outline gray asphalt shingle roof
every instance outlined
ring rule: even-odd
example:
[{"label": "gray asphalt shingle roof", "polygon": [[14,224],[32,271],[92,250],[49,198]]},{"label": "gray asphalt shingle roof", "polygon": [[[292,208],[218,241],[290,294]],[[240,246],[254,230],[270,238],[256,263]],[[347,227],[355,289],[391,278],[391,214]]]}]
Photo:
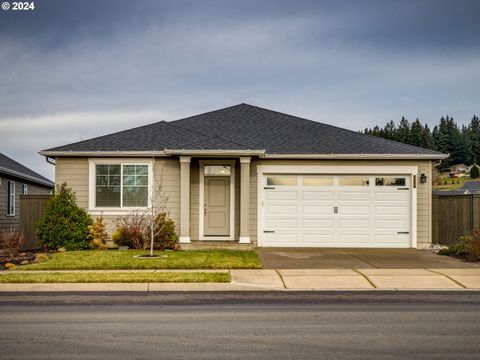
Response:
[{"label": "gray asphalt shingle roof", "polygon": [[179,150],[265,150],[267,154],[381,154],[430,155],[442,157],[441,153],[393,141],[367,135],[325,124],[274,111],[246,104],[234,106],[170,122],[161,121],[156,123],[47,150],[44,152],[55,151],[148,151]]},{"label": "gray asphalt shingle roof", "polygon": [[0,154],[0,174],[2,173],[28,180],[36,183],[50,187],[54,187],[54,183],[48,179],[21,164],[1,153]]},{"label": "gray asphalt shingle roof", "polygon": [[466,181],[461,187],[460,189],[465,190],[475,190],[480,191],[480,181]]}]

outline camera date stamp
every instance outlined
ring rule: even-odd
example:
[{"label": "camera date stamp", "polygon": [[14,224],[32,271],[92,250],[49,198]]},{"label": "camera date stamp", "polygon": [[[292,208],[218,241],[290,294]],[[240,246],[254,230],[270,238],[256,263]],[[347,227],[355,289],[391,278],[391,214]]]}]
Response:
[{"label": "camera date stamp", "polygon": [[14,2],[2,1],[1,6],[2,10],[7,11],[9,10],[14,11],[31,11],[35,10],[35,2],[33,1],[20,2],[12,1]]}]

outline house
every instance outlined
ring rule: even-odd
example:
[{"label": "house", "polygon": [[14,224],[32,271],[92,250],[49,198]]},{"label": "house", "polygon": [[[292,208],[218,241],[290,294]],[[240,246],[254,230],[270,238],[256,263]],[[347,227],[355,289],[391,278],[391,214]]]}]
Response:
[{"label": "house", "polygon": [[465,173],[469,168],[469,166],[465,164],[461,163],[462,164],[456,164],[451,166],[448,170],[449,172],[454,174]]},{"label": "house", "polygon": [[433,195],[442,196],[448,196],[469,195],[480,194],[480,181],[466,181],[460,188],[451,190],[433,190]]},{"label": "house", "polygon": [[20,214],[22,209],[20,207],[20,195],[46,195],[50,194],[54,187],[54,183],[30,169],[1,153],[0,155],[0,230],[15,227],[20,227]]},{"label": "house", "polygon": [[165,121],[42,151],[42,155],[56,159],[56,184],[66,182],[77,194],[78,204],[94,215],[103,215],[111,230],[115,219],[138,207],[148,207],[153,200],[155,206],[160,198],[157,184],[161,184],[161,193],[167,195],[170,215],[177,225],[181,243],[196,241],[229,241],[255,244],[262,247],[362,247],[419,248],[431,244],[431,178],[433,162],[448,157],[444,154],[368,135],[246,104],[241,104],[170,122]]}]

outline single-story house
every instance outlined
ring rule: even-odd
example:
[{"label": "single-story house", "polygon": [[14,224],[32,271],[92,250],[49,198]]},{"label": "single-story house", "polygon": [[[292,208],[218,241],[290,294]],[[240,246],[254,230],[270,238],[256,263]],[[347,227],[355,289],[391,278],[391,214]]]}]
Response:
[{"label": "single-story house", "polygon": [[368,135],[246,104],[233,106],[169,122],[165,121],[42,151],[42,155],[55,159],[57,185],[65,182],[76,192],[78,203],[93,215],[103,215],[111,229],[114,220],[136,208],[148,208],[167,196],[169,213],[177,225],[181,244],[196,241],[226,241],[255,244],[262,247],[361,247],[418,248],[430,245],[432,229],[431,219],[432,169],[435,161],[446,158],[445,154]]},{"label": "single-story house", "polygon": [[460,188],[451,190],[433,190],[433,195],[442,196],[448,196],[469,195],[473,195],[480,194],[480,181],[466,181]]},{"label": "single-story house", "polygon": [[54,187],[54,183],[41,175],[1,153],[0,155],[0,229],[16,228],[20,227],[20,215],[21,211],[20,204],[20,195],[46,195],[50,194]]}]

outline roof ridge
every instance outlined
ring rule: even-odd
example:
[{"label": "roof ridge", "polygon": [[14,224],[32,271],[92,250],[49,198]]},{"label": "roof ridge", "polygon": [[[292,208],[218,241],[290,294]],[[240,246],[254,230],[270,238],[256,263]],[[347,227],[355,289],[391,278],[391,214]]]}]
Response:
[{"label": "roof ridge", "polygon": [[[433,153],[442,154],[434,150],[429,149],[420,147],[415,145],[409,144],[394,140],[384,138],[362,133],[352,130],[329,124],[293,115],[274,110],[269,109],[254,105],[243,104],[252,107],[257,108],[264,111],[267,111],[298,119],[318,125],[322,125],[325,126],[346,132],[352,133],[358,135],[376,139],[381,141],[385,143],[391,143],[391,142],[399,144],[403,146],[411,147],[432,152]],[[292,120],[287,118],[286,121],[292,122]]]},{"label": "roof ridge", "polygon": [[170,121],[167,123],[171,124],[173,123],[191,119],[197,117],[210,114],[212,113],[221,111],[237,107],[244,105],[248,105],[249,104],[241,103],[239,104],[238,104],[230,106],[223,108],[218,109],[205,112],[199,114],[193,115],[183,118],[175,120]]},{"label": "roof ridge", "polygon": [[[202,141],[209,139],[214,138],[220,139],[226,142],[244,147],[248,149],[250,149],[251,148],[247,145],[246,145],[229,140],[221,137],[217,135],[207,135],[198,131],[193,131],[195,130],[188,129],[177,124],[172,124],[172,122],[167,122],[168,125],[174,126],[193,133],[208,137],[206,138],[208,139],[203,139]],[[196,141],[187,143],[188,144],[194,144],[198,142],[199,141]],[[180,120],[175,120],[178,121]]]}]

